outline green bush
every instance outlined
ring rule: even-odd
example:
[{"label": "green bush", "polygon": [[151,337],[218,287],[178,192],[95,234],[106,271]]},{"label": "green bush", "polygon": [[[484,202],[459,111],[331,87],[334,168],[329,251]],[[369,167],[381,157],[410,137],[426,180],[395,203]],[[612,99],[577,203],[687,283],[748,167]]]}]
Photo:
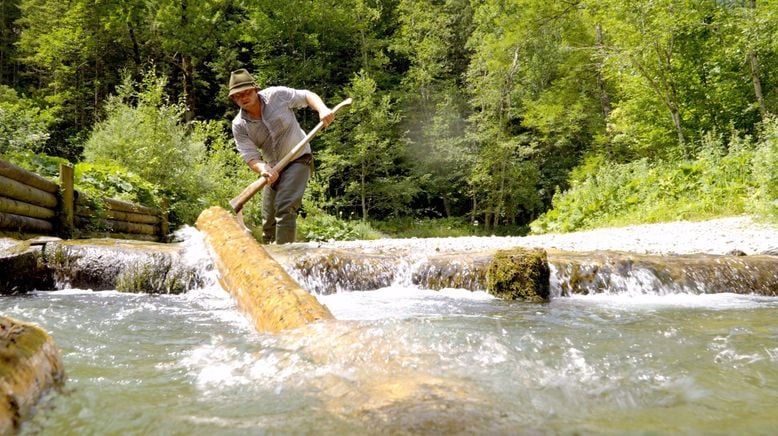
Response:
[{"label": "green bush", "polygon": [[159,188],[135,174],[118,165],[93,164],[89,163],[79,163],[74,168],[75,187],[78,192],[92,198],[112,198],[119,199],[142,205],[161,207],[161,200],[158,195]]},{"label": "green bush", "polygon": [[15,165],[42,176],[57,183],[59,179],[59,168],[61,164],[70,164],[70,162],[64,158],[51,156],[41,153],[35,153],[28,150],[22,151],[9,151],[0,155],[5,159]]},{"label": "green bush", "polygon": [[704,138],[695,159],[675,161],[651,161],[646,158],[623,164],[611,163],[595,157],[573,173],[570,190],[555,194],[552,203],[553,207],[530,225],[533,233],[566,232],[601,227],[643,223],[704,219],[742,214],[751,211],[754,196],[764,199],[775,198],[775,191],[769,192],[769,186],[776,186],[774,171],[778,154],[765,140],[757,147],[750,138],[734,138],[725,146],[721,138],[709,135]]},{"label": "green bush", "polygon": [[328,214],[320,210],[307,207],[305,216],[298,219],[298,224],[297,233],[300,240],[311,241],[346,240],[364,240],[379,239],[382,235],[373,229],[370,224],[362,221],[348,221]]},{"label": "green bush", "polygon": [[205,145],[197,138],[192,136],[189,127],[181,120],[185,109],[184,104],[168,102],[164,93],[165,80],[150,72],[139,85],[127,79],[118,89],[118,94],[109,98],[106,104],[106,119],[96,125],[84,147],[84,154],[88,162],[123,167],[158,187],[158,194],[167,198],[170,204],[171,220],[174,224],[192,223],[207,204],[205,197],[209,188],[217,185],[207,177],[210,173],[204,171],[208,166]]},{"label": "green bush", "polygon": [[758,188],[754,200],[754,208],[756,212],[772,220],[778,221],[778,118],[772,117],[763,123],[760,142],[754,154],[753,165],[753,171],[755,183]]},{"label": "green bush", "polygon": [[47,125],[53,120],[49,113],[38,108],[32,101],[18,96],[14,90],[4,85],[0,85],[0,156],[8,153],[28,151],[35,152],[41,152],[49,136]]}]

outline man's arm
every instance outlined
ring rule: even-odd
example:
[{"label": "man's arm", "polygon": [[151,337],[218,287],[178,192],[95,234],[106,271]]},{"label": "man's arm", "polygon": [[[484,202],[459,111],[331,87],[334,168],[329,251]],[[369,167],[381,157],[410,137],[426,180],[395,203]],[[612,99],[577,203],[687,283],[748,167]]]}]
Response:
[{"label": "man's arm", "polygon": [[326,127],[331,124],[334,119],[335,114],[323,101],[315,92],[308,91],[306,96],[306,100],[309,107],[318,112],[320,120],[324,125]]}]

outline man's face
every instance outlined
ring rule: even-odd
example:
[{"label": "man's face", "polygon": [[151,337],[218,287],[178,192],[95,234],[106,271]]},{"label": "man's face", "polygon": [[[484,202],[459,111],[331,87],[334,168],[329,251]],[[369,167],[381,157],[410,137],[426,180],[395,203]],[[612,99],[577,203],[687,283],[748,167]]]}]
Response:
[{"label": "man's face", "polygon": [[256,103],[258,99],[257,90],[252,88],[253,89],[248,89],[232,95],[231,98],[237,105],[244,109],[252,106]]}]

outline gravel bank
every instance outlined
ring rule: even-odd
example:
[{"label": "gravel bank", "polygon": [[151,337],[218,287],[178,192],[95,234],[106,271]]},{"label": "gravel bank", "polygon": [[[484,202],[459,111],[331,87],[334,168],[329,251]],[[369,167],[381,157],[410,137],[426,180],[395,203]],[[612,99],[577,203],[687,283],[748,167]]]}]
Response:
[{"label": "gravel bank", "polygon": [[577,251],[613,250],[649,254],[690,254],[694,253],[725,254],[738,250],[750,255],[763,253],[769,250],[778,250],[778,226],[756,223],[748,215],[697,222],[684,221],[601,229],[563,234],[536,235],[523,237],[460,237],[456,238],[400,239],[369,241],[330,242],[315,244],[322,247],[366,250],[409,250],[417,254],[456,251],[473,251],[518,246]]}]

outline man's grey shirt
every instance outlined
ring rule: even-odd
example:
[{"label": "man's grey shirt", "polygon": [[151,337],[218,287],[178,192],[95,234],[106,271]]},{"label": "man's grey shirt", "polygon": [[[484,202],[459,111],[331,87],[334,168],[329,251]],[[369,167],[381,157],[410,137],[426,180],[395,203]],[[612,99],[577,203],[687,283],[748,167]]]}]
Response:
[{"label": "man's grey shirt", "polygon": [[[272,166],[276,165],[288,152],[306,136],[295,117],[294,109],[308,107],[307,98],[309,91],[278,86],[264,89],[258,92],[262,105],[261,121],[252,119],[241,108],[232,123],[232,129],[237,149],[246,163],[252,160],[263,160]],[[297,156],[311,152],[310,144],[306,144]]]}]

